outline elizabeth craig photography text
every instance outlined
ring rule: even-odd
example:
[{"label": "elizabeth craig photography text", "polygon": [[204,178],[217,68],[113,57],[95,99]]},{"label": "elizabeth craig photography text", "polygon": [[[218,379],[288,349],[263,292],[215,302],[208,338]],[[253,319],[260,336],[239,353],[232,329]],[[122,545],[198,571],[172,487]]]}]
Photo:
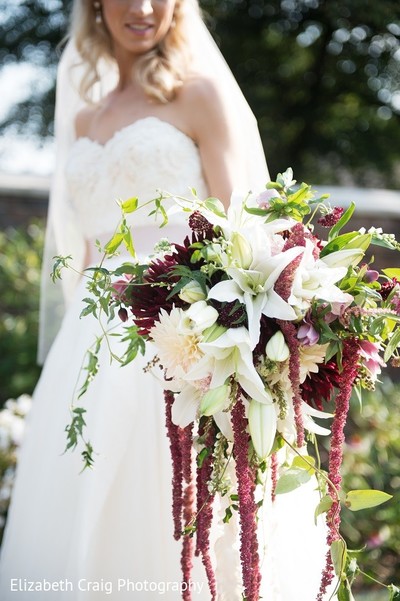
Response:
[{"label": "elizabeth craig photography text", "polygon": [[101,592],[108,594],[115,592],[144,592],[155,593],[163,595],[169,592],[178,592],[182,593],[189,590],[194,594],[201,594],[204,584],[190,580],[188,582],[168,581],[136,581],[125,578],[119,578],[115,581],[102,579],[98,580],[89,580],[84,578],[80,579],[75,582],[69,579],[64,579],[55,581],[51,581],[46,579],[34,580],[30,580],[23,578],[11,578],[10,583],[10,588],[11,592],[45,592],[63,591],[82,591],[86,592],[90,591]]}]

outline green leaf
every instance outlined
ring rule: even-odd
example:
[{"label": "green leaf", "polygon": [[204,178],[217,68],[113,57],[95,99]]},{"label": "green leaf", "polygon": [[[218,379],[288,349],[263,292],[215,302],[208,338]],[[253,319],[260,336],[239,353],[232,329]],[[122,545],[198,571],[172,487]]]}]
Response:
[{"label": "green leaf", "polygon": [[201,468],[203,464],[205,459],[210,455],[211,451],[208,447],[204,447],[198,454],[197,457],[197,465],[199,469]]},{"label": "green leaf", "polygon": [[247,213],[254,215],[261,216],[265,216],[268,214],[266,210],[266,209],[257,208],[253,207],[249,207],[245,206],[244,208]]},{"label": "green leaf", "polygon": [[317,520],[318,516],[329,511],[333,503],[333,499],[328,495],[323,496],[320,501],[315,510],[314,517],[315,523],[317,523]]},{"label": "green leaf", "polygon": [[94,300],[90,298],[87,298],[83,299],[83,302],[86,302],[87,306],[83,308],[80,314],[80,318],[93,314],[97,319],[97,311],[96,313],[97,307],[97,302]]},{"label": "green leaf", "polygon": [[136,255],[132,237],[131,232],[129,229],[124,233],[124,237],[123,240],[126,247],[131,256],[135,257]]},{"label": "green leaf", "polygon": [[344,504],[352,511],[356,511],[377,506],[387,501],[393,496],[378,490],[368,489],[366,490],[353,490],[348,492],[345,498]]},{"label": "green leaf", "polygon": [[360,234],[357,232],[350,232],[336,237],[326,245],[323,249],[320,254],[321,258],[327,255],[340,250],[344,250],[359,249],[366,251],[370,245],[371,241],[371,234]]},{"label": "green leaf", "polygon": [[131,213],[137,210],[138,206],[138,199],[137,197],[133,197],[121,203],[121,208],[124,213]]},{"label": "green leaf", "polygon": [[134,360],[139,352],[144,356],[145,350],[145,341],[144,337],[139,334],[137,326],[124,327],[125,335],[121,338],[121,342],[128,342],[128,345],[122,358],[122,366],[126,365]]},{"label": "green leaf", "polygon": [[354,212],[356,204],[352,201],[347,210],[343,214],[337,223],[331,228],[328,239],[329,241],[333,239],[338,235],[340,231],[347,223],[351,218]]},{"label": "green leaf", "polygon": [[335,573],[338,578],[342,578],[344,571],[347,559],[347,548],[345,543],[341,538],[332,542],[330,550]]},{"label": "green leaf", "polygon": [[339,235],[325,245],[325,246],[319,255],[322,256],[340,250],[348,243],[360,234],[357,232],[352,231],[354,232],[350,232],[340,235]]},{"label": "green leaf", "polygon": [[400,268],[387,268],[382,270],[382,272],[387,276],[392,279],[395,278],[399,280],[400,280]]},{"label": "green leaf", "polygon": [[384,353],[384,360],[386,363],[400,344],[400,328],[399,328],[395,330],[388,343]]},{"label": "green leaf", "polygon": [[332,340],[329,344],[329,345],[326,352],[325,359],[325,364],[340,351],[340,345],[341,343],[335,340]]},{"label": "green leaf", "polygon": [[345,581],[341,581],[338,589],[337,596],[338,601],[355,601],[353,594],[352,594],[350,585],[347,579],[343,580]]},{"label": "green leaf", "polygon": [[306,470],[298,468],[294,468],[292,469],[288,469],[279,479],[275,491],[276,494],[283,494],[294,490],[299,487],[303,484],[310,480],[311,474]]},{"label": "green leaf", "polygon": [[99,300],[101,307],[106,315],[108,316],[109,314],[109,301],[108,297],[105,297],[103,296],[99,298]]},{"label": "green leaf", "polygon": [[208,197],[204,202],[204,204],[207,209],[211,211],[215,214],[220,217],[226,217],[225,210],[223,203],[217,198],[213,197]]},{"label": "green leaf", "polygon": [[115,253],[123,241],[124,237],[123,233],[118,232],[114,234],[114,235],[105,246],[105,250],[108,254],[112,254]]},{"label": "green leaf", "polygon": [[292,467],[297,468],[299,468],[308,471],[312,476],[315,472],[315,470],[313,466],[315,466],[315,459],[311,456],[305,455],[303,456],[297,456],[293,459],[292,466]]}]

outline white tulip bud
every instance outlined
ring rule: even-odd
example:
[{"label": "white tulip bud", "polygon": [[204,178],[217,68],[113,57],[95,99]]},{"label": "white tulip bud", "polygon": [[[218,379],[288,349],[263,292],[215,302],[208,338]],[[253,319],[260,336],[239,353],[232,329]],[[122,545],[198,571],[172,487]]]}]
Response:
[{"label": "white tulip bud", "polygon": [[285,341],[285,339],[281,331],[279,330],[271,337],[266,346],[266,354],[268,358],[272,361],[282,362],[288,359],[290,351]]}]

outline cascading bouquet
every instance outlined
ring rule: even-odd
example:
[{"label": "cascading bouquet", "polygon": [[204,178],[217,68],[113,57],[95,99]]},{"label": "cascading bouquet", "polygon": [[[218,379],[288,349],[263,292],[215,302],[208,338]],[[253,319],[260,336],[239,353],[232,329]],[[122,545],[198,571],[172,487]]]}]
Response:
[{"label": "cascading bouquet", "polygon": [[[293,490],[314,477],[321,495],[314,515],[326,514],[329,550],[318,597],[321,601],[336,572],[338,599],[352,599],[351,585],[358,568],[339,531],[341,503],[353,510],[375,506],[391,497],[384,492],[368,490],[341,491],[340,469],[345,426],[352,390],[371,389],[386,361],[399,366],[400,327],[400,269],[386,269],[380,274],[363,261],[371,243],[400,250],[395,238],[378,230],[341,232],[354,212],[354,203],[347,210],[331,208],[304,183],[297,188],[290,168],[260,194],[233,200],[227,214],[218,199],[174,198],[179,211],[187,213],[191,234],[183,241],[170,243],[163,240],[145,265],[133,260],[110,272],[103,265],[95,270],[90,286],[97,300],[89,300],[83,314],[94,313],[98,307],[111,318],[117,310],[122,321],[134,320],[123,332],[127,348],[123,363],[128,363],[149,341],[157,354],[148,369],[157,370],[165,391],[166,420],[173,465],[173,513],[176,539],[183,537],[182,554],[183,581],[189,582],[192,553],[200,554],[208,576],[211,598],[216,599],[216,584],[210,551],[210,529],[215,495],[226,497],[224,522],[228,522],[237,511],[240,523],[240,552],[244,598],[248,601],[258,600],[261,580],[257,536],[258,489],[269,479],[272,497]],[[112,256],[123,243],[134,254],[132,238],[124,215],[120,226],[104,250]],[[327,435],[331,431],[314,422],[318,419],[332,419],[328,471],[321,468],[317,443],[319,435]],[[82,409],[77,409],[72,423],[68,428],[69,446],[75,446],[83,424]],[[120,203],[124,214],[139,210],[137,198]],[[325,241],[314,234],[313,218],[328,231]],[[156,200],[156,209],[167,219],[162,196]],[[225,477],[229,465],[234,467],[230,485]],[[91,462],[91,446],[86,447],[85,460]],[[389,588],[392,600],[399,591],[391,584]],[[312,456],[306,448],[305,442],[316,447]],[[324,411],[325,405],[334,406],[333,414]],[[88,381],[92,378],[89,360]]]}]

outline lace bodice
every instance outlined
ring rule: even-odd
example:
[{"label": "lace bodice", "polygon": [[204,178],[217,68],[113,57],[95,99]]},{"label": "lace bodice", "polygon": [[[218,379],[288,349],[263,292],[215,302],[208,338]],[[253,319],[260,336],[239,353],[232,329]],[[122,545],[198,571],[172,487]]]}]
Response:
[{"label": "lace bodice", "polygon": [[[199,150],[191,138],[171,124],[156,117],[146,117],[135,122],[116,132],[113,137],[103,145],[88,138],[80,138],[73,144],[66,168],[69,191],[84,237],[88,239],[102,238],[114,231],[121,215],[115,199],[125,200],[135,195],[141,202],[157,197],[157,189],[190,198],[189,187],[194,187],[201,198],[208,194],[202,171]],[[144,209],[132,214],[131,226],[143,227],[153,223],[148,216],[149,210]]]}]

